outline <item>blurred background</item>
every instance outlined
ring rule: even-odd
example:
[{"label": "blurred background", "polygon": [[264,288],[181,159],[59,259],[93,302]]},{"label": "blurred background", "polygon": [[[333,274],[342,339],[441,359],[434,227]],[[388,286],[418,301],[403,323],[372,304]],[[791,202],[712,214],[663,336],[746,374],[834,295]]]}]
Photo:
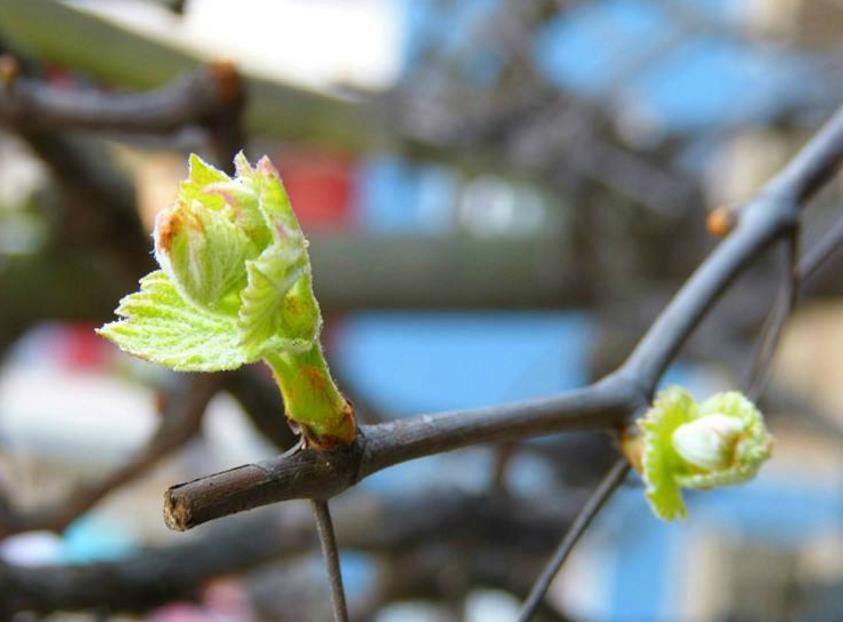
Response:
[{"label": "blurred background", "polygon": [[[161,519],[162,492],[172,484],[275,454],[292,444],[273,385],[260,368],[202,378],[172,373],[127,357],[92,333],[152,265],[150,231],[154,214],[172,201],[191,150],[227,169],[236,150],[274,159],[309,239],[328,359],[364,422],[542,396],[586,384],[618,365],[672,294],[716,243],[704,226],[709,210],[747,201],[843,101],[843,5],[837,0],[167,0],[0,0],[0,373],[0,618],[18,620],[293,621],[330,619],[327,585],[306,506],[291,503],[225,519],[186,534],[168,533]],[[666,526],[652,517],[635,476],[611,500],[553,585],[541,619],[591,621],[829,621],[843,618],[843,314],[842,256],[808,283],[776,358],[772,382],[761,404],[777,438],[775,457],[755,481],[739,488],[689,495],[690,519]],[[610,435],[581,433],[498,446],[484,446],[409,463],[379,473],[333,502],[352,616],[380,622],[509,621],[580,505],[616,454]],[[772,251],[740,279],[696,333],[665,380],[686,385],[698,396],[745,385],[761,326],[781,280],[782,258]],[[841,189],[835,184],[821,192],[804,219],[803,249],[833,223]]]}]

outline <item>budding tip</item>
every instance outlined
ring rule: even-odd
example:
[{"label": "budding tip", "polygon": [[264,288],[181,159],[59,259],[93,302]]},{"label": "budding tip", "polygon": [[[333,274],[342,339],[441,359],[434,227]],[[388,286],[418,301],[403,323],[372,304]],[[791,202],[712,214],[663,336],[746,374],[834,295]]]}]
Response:
[{"label": "budding tip", "polygon": [[675,450],[685,461],[697,467],[711,470],[724,468],[731,463],[740,434],[744,431],[744,425],[739,419],[719,413],[715,413],[694,420],[678,427],[672,434],[672,442]]},{"label": "budding tip", "polygon": [[273,176],[276,178],[280,179],[280,175],[268,156],[264,155],[260,159],[257,164],[255,170],[260,173]]},{"label": "budding tip", "polygon": [[727,206],[720,206],[709,213],[706,222],[707,229],[713,235],[721,238],[727,236],[734,228],[737,223],[737,215],[734,209]]},{"label": "budding tip", "polygon": [[173,239],[183,227],[183,221],[178,211],[172,208],[160,211],[156,218],[154,232],[153,236],[156,250],[167,253],[171,251]]},{"label": "budding tip", "polygon": [[255,172],[251,164],[248,160],[243,150],[240,150],[235,156],[233,161],[234,163],[236,176],[240,178],[248,178]]}]

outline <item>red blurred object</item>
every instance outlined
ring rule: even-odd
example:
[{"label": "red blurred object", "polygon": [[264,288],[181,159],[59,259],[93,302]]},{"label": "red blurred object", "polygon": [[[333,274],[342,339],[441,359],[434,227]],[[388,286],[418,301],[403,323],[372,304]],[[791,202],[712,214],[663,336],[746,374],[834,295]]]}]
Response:
[{"label": "red blurred object", "polygon": [[86,370],[94,368],[101,364],[108,358],[109,350],[108,344],[94,332],[95,324],[80,323],[65,325],[63,332],[63,363],[72,370]]},{"label": "red blurred object", "polygon": [[44,76],[51,86],[71,90],[79,86],[79,81],[73,73],[60,65],[54,64],[48,64],[44,70]]},{"label": "red blurred object", "polygon": [[341,229],[350,226],[353,220],[351,204],[355,189],[354,169],[351,161],[346,157],[322,153],[297,153],[287,154],[278,159],[280,173],[297,215],[305,229]]}]

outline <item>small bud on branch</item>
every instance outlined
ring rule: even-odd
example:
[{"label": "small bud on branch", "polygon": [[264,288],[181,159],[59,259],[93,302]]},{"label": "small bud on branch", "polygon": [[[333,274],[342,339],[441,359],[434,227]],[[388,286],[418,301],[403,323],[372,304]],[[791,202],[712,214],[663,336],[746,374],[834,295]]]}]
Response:
[{"label": "small bud on branch", "polygon": [[743,482],[754,477],[762,464],[771,455],[773,439],[766,429],[762,415],[752,403],[740,393],[734,391],[716,394],[698,406],[686,390],[673,386],[659,393],[652,407],[638,422],[639,433],[623,438],[624,451],[631,463],[641,474],[647,486],[646,496],[657,517],[667,521],[687,515],[680,488],[706,489]]}]

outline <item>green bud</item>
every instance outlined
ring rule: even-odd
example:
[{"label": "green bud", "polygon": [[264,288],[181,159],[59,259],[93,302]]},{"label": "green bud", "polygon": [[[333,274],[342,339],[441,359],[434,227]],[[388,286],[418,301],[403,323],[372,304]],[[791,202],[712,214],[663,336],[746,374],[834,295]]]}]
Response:
[{"label": "green bud", "polygon": [[771,456],[773,438],[766,429],[762,415],[752,403],[737,391],[719,393],[698,405],[684,388],[673,386],[659,393],[653,405],[637,423],[641,433],[626,438],[623,443],[632,464],[639,468],[647,487],[645,495],[657,517],[668,520],[687,515],[680,488],[706,489],[743,482],[754,477],[761,465]]},{"label": "green bud", "polygon": [[277,172],[266,157],[253,168],[241,153],[235,160],[237,174],[233,179],[192,154],[188,174],[173,205],[159,214],[154,230],[155,256],[162,269],[143,278],[140,291],[123,299],[117,311],[122,320],[108,324],[98,331],[126,351],[177,370],[206,372],[233,368],[262,359],[271,366],[283,394],[287,414],[312,444],[323,445],[354,440],[356,428],[350,405],[336,388],[326,365],[319,342],[321,314],[314,295],[306,241]]},{"label": "green bud", "polygon": [[743,422],[735,418],[720,413],[716,413],[695,420],[680,426],[675,430],[672,437],[673,445],[678,454],[688,463],[701,469],[710,470],[722,469],[728,466],[734,458],[735,445],[744,428]]},{"label": "green bud", "polygon": [[258,256],[258,248],[224,210],[205,209],[198,201],[186,202],[180,199],[173,206],[160,212],[156,220],[154,235],[156,259],[185,299],[209,311],[231,311],[237,308],[239,293],[247,284],[246,261]]}]

